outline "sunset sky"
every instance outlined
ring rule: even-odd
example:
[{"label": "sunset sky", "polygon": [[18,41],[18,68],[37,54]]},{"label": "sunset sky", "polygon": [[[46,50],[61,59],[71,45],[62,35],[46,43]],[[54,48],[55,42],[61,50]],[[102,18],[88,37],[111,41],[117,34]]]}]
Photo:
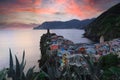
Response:
[{"label": "sunset sky", "polygon": [[[11,24],[17,25],[18,23],[23,24],[40,24],[45,21],[53,21],[57,20],[64,21],[73,19],[77,19],[81,20],[96,17],[100,15],[103,12],[112,6],[120,2],[120,0],[0,0],[0,28],[5,28],[7,27],[2,25]],[[8,25],[7,26],[8,28]]]}]

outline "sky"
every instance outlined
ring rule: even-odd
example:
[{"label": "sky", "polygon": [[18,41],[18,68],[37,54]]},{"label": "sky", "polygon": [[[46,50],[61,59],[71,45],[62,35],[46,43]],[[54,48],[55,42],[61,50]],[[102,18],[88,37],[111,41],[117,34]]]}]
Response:
[{"label": "sky", "polygon": [[12,24],[17,25],[18,23],[23,25],[24,24],[32,24],[32,25],[36,24],[40,24],[46,21],[65,21],[73,19],[79,19],[79,20],[95,18],[108,9],[112,6],[118,3],[120,3],[120,0],[0,0],[0,29],[3,28],[7,28],[9,23],[9,27],[11,23]]}]

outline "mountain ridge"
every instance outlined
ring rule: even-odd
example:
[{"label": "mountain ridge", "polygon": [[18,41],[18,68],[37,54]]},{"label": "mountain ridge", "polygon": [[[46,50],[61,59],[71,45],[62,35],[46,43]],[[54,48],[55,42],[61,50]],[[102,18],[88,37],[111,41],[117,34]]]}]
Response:
[{"label": "mountain ridge", "polygon": [[79,29],[84,29],[84,25],[85,26],[93,21],[95,18],[91,18],[93,19],[80,20],[74,19],[67,21],[51,21],[47,22],[49,21],[43,23],[37,27],[33,28],[36,29],[74,29],[72,28]]}]

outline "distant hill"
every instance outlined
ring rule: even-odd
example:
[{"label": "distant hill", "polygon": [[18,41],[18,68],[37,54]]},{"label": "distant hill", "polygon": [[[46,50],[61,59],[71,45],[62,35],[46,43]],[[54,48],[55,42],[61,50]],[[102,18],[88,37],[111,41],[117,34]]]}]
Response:
[{"label": "distant hill", "polygon": [[103,35],[105,39],[106,40],[110,40],[116,38],[120,38],[120,3],[116,5],[106,11],[97,18],[91,23],[86,27],[85,32],[86,30],[85,36],[93,40],[94,41],[99,41],[100,36],[102,36]]},{"label": "distant hill", "polygon": [[32,24],[19,23],[0,23],[0,30],[8,30],[6,29],[10,30],[23,29],[30,29],[36,26],[38,26],[38,24],[34,24],[30,23]]},{"label": "distant hill", "polygon": [[89,19],[83,20],[79,21],[81,20],[74,19],[69,21],[61,22],[63,21],[56,21],[46,22],[42,23],[40,26],[33,28],[36,29],[74,29],[72,28],[80,29],[84,29],[84,25],[85,26],[90,23],[95,19],[93,18],[94,19]]}]

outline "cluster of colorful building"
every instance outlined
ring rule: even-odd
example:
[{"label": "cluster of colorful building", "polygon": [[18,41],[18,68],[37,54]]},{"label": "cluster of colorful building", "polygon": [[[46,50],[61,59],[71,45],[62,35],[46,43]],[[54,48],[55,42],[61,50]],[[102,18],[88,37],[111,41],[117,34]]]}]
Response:
[{"label": "cluster of colorful building", "polygon": [[71,41],[66,39],[62,36],[59,36],[55,34],[49,37],[49,39],[51,40],[45,43],[49,45],[48,51],[49,49],[49,55],[54,54],[54,52],[58,55],[55,57],[59,57],[59,62],[61,66],[68,65],[68,64],[71,65],[75,65],[79,67],[79,66],[84,65],[85,67],[85,61],[84,63],[83,59],[82,55],[87,56],[87,55],[91,55],[95,63],[96,61],[97,63],[97,59],[98,60],[100,56],[109,54],[110,53],[116,53],[120,54],[120,39],[115,39],[111,41],[102,41],[99,43],[88,43],[90,44],[84,43],[75,44]]}]

